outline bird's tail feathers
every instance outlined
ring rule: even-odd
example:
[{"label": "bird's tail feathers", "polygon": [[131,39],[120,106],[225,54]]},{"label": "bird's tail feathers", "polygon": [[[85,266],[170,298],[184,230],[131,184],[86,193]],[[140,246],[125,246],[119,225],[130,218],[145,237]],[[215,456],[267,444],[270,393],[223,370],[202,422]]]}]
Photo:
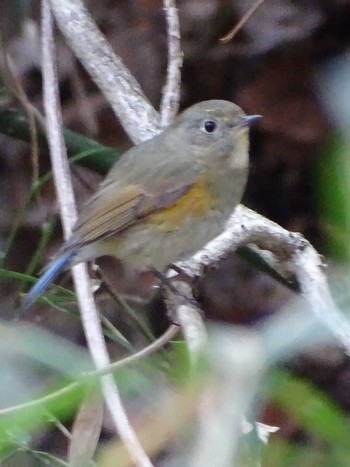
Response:
[{"label": "bird's tail feathers", "polygon": [[71,265],[76,254],[76,252],[69,251],[60,256],[52,261],[45,269],[44,273],[39,279],[37,283],[33,286],[24,299],[20,307],[21,310],[23,311],[30,307],[33,303],[45,290],[49,285],[53,282],[60,272]]}]

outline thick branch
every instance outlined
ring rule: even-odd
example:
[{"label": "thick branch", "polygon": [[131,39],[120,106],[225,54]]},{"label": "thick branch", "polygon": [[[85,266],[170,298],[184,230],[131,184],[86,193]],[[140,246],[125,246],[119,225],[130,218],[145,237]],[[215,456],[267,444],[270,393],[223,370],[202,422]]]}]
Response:
[{"label": "thick branch", "polygon": [[166,305],[171,319],[176,321],[182,328],[189,350],[193,365],[195,364],[202,353],[207,342],[207,336],[200,309],[196,306],[191,287],[185,282],[176,281],[171,283],[171,287],[165,286],[164,288],[166,296]]},{"label": "thick branch", "polygon": [[57,22],[68,42],[92,78],[103,93],[113,110],[120,120],[129,136],[135,143],[139,143],[152,137],[160,131],[160,119],[158,114],[148,101],[139,84],[125,66],[120,58],[114,54],[113,50],[80,0],[49,0]]},{"label": "thick branch", "polygon": [[208,266],[214,266],[231,251],[235,251],[240,245],[253,244],[258,247],[266,262],[272,266],[278,273],[288,280],[294,279],[298,282],[301,293],[317,317],[329,327],[340,341],[350,355],[350,324],[334,303],[324,272],[324,265],[320,256],[312,246],[302,235],[290,232],[273,222],[240,204],[232,215],[226,227],[225,231],[209,243],[188,261],[179,263],[182,270],[191,277],[201,276]]}]

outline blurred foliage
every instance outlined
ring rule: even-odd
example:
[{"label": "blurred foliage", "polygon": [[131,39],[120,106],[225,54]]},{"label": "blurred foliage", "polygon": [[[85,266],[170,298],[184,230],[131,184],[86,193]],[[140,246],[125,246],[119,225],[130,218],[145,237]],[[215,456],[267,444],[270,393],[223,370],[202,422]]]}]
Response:
[{"label": "blurred foliage", "polygon": [[[108,170],[118,159],[118,152],[116,149],[107,147],[100,144],[96,141],[92,139],[69,130],[65,128],[63,137],[64,136],[68,154],[71,158],[71,162],[79,162],[80,165],[96,171],[105,174]],[[0,110],[0,132],[11,137],[30,143],[31,137],[29,127],[24,114],[15,110]],[[39,127],[38,138],[38,145],[44,150],[48,150],[47,140],[44,132]]]},{"label": "blurred foliage", "polygon": [[322,218],[321,221],[330,255],[339,262],[346,263],[350,260],[350,246],[349,242],[350,228],[350,181],[349,177],[350,169],[350,142],[343,135],[338,133],[333,135],[330,139],[324,150],[323,155],[320,159],[319,170],[318,190],[319,200],[319,206]]},{"label": "blurred foliage", "polygon": [[263,452],[262,465],[275,466],[313,466],[317,467],[332,466],[347,467],[350,462],[350,452],[348,436],[350,422],[341,409],[323,393],[304,380],[283,372],[277,372],[269,379],[268,384],[270,388],[269,395],[274,403],[292,418],[293,422],[299,427],[294,439],[288,440],[273,436]]}]

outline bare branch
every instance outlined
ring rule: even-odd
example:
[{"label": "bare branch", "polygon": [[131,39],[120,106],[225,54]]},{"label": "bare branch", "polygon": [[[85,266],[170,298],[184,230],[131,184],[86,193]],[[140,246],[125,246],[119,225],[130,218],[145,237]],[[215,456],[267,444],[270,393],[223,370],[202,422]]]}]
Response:
[{"label": "bare branch", "polygon": [[[43,0],[42,5],[42,63],[44,102],[49,140],[50,151],[56,191],[58,197],[65,238],[69,236],[77,216],[66,151],[63,138],[63,128],[59,104],[58,89],[54,62],[55,52],[53,36],[52,18],[49,3]],[[79,264],[73,268],[73,276],[86,337],[91,355],[97,368],[102,369],[109,365],[109,358],[101,326],[91,290],[86,264]],[[100,379],[105,400],[109,409],[115,426],[136,465],[148,467],[152,465],[142,448],[126,416],[113,376],[109,374]]]},{"label": "bare branch", "polygon": [[350,354],[350,323],[337,307],[332,298],[324,271],[324,266],[319,255],[312,246],[302,235],[290,232],[273,222],[240,204],[235,210],[227,224],[225,231],[209,243],[188,261],[179,263],[180,268],[191,277],[200,276],[208,265],[214,266],[231,251],[235,251],[237,247],[246,244],[254,244],[261,250],[269,250],[262,252],[265,260],[286,279],[295,277],[301,289],[301,294],[307,302],[310,308],[320,320],[328,326],[343,345],[347,353]]},{"label": "bare branch", "polygon": [[226,43],[233,39],[234,37],[249,19],[254,13],[257,9],[264,1],[265,0],[256,0],[256,1],[253,5],[246,13],[241,19],[224,37],[220,38],[220,42]]},{"label": "bare branch", "polygon": [[42,3],[42,62],[43,84],[43,95],[48,138],[53,174],[65,238],[69,238],[73,226],[77,218],[77,214],[71,180],[70,179],[70,173],[66,150],[62,133],[63,128],[59,103],[59,99],[57,79],[55,68],[55,49],[53,40],[52,23],[50,8],[45,0]]},{"label": "bare branch", "polygon": [[111,47],[92,19],[81,0],[49,0],[57,22],[62,32],[73,50],[95,82],[104,94],[107,100],[122,123],[125,130],[134,143],[138,143],[148,139],[160,132],[160,119],[158,114],[148,101],[139,84],[125,66],[120,58],[115,55]]},{"label": "bare branch", "polygon": [[168,48],[168,57],[167,76],[166,83],[163,89],[163,95],[160,107],[161,121],[162,127],[166,127],[171,124],[177,113],[179,108],[180,99],[181,69],[183,61],[183,54],[181,50],[180,37],[180,28],[178,15],[178,11],[175,0],[163,0],[163,2],[167,24]]}]

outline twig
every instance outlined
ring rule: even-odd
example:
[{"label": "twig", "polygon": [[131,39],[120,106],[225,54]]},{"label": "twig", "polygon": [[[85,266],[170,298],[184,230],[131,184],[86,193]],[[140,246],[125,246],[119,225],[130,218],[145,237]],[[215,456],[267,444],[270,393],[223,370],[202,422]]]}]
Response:
[{"label": "twig", "polygon": [[103,93],[115,113],[119,118],[130,138],[136,143],[149,139],[160,131],[160,119],[159,115],[147,100],[139,84],[125,66],[121,59],[115,55],[111,47],[92,19],[81,0],[49,0],[57,22],[62,32],[67,38],[70,45],[92,78]]},{"label": "twig", "polygon": [[121,309],[124,312],[135,322],[146,339],[150,341],[154,340],[154,336],[144,321],[138,315],[135,311],[119,293],[114,289],[107,276],[99,267],[96,267],[95,270],[97,276],[104,284],[113,300]]},{"label": "twig", "polygon": [[[59,105],[58,88],[54,62],[55,52],[54,48],[52,18],[49,4],[46,0],[42,0],[42,64],[44,101],[52,162],[56,191],[58,197],[65,238],[69,237],[77,216],[73,191],[69,171],[69,166],[63,138],[61,115]],[[89,282],[89,278],[86,265],[81,263],[73,268],[73,276],[86,337],[91,355],[97,368],[102,369],[109,365],[109,358],[101,327]],[[111,414],[115,427],[134,461],[138,466],[151,466],[152,464],[143,450],[127,418],[113,376],[109,374],[100,379],[105,400]]]},{"label": "twig", "polygon": [[50,8],[45,0],[42,3],[42,62],[43,84],[43,94],[49,146],[52,159],[52,170],[58,198],[65,238],[69,238],[73,226],[76,220],[77,215],[70,177],[66,151],[62,134],[62,127],[61,114],[59,108],[58,85],[55,70],[54,56],[55,52],[53,40],[52,23]]},{"label": "twig", "polygon": [[[74,100],[73,100],[79,119],[84,126],[86,131],[89,135],[96,136],[98,133],[98,126],[96,114],[98,110],[90,105],[89,97],[83,80],[80,75],[78,66],[76,61],[73,58],[72,63],[72,70],[71,77],[72,91],[74,94]],[[104,98],[100,96],[102,99]]]},{"label": "twig", "polygon": [[162,127],[166,127],[171,124],[177,113],[179,108],[180,98],[181,70],[183,59],[183,54],[181,50],[180,37],[180,28],[178,14],[175,0],[163,0],[164,7],[167,25],[168,49],[168,61],[166,83],[163,89],[163,95],[160,107],[161,123]]},{"label": "twig", "polygon": [[219,39],[221,42],[226,43],[231,40],[233,39],[233,38],[249,19],[254,13],[257,9],[264,1],[265,0],[257,0],[241,19],[234,27],[233,29],[229,31],[226,35]]},{"label": "twig", "polygon": [[125,365],[131,364],[138,360],[147,356],[159,350],[179,333],[180,329],[178,325],[170,325],[163,335],[162,335],[150,344],[143,348],[137,352],[122,359],[110,364],[107,368],[88,373],[83,376],[89,378],[95,377],[104,376],[103,375],[114,371],[122,366],[127,366]]},{"label": "twig", "polygon": [[63,423],[52,413],[47,411],[46,413],[48,418],[49,418],[50,422],[52,422],[63,435],[64,436],[69,440],[73,439],[72,438],[71,432],[67,429]]}]

